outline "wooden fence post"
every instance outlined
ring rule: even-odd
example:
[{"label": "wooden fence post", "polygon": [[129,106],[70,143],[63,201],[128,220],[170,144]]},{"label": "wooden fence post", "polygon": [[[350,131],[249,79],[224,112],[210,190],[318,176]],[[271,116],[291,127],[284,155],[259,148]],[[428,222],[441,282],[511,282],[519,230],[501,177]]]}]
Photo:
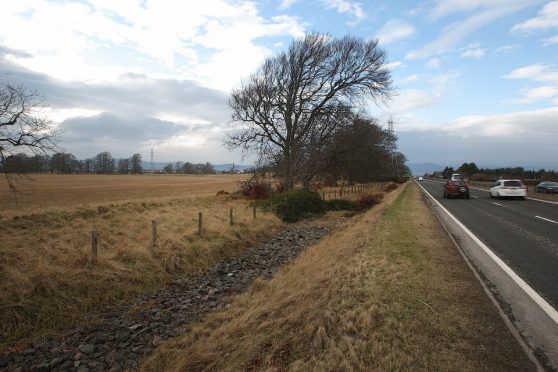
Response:
[{"label": "wooden fence post", "polygon": [[343,188],[341,187],[339,191],[339,195],[341,199],[342,198],[343,192]]},{"label": "wooden fence post", "polygon": [[157,246],[157,222],[156,220],[152,220],[152,248],[156,248]]},{"label": "wooden fence post", "polygon": [[326,200],[325,195],[325,191],[322,191],[322,199],[325,201]]},{"label": "wooden fence post", "polygon": [[233,225],[234,224],[233,215],[233,207],[230,207],[230,225]]},{"label": "wooden fence post", "polygon": [[337,199],[337,190],[334,190],[334,199]]},{"label": "wooden fence post", "polygon": [[253,218],[255,221],[256,217],[256,205],[253,205]]},{"label": "wooden fence post", "polygon": [[203,228],[203,217],[202,212],[199,212],[198,215],[198,233],[201,237],[202,234]]},{"label": "wooden fence post", "polygon": [[98,232],[94,230],[93,229],[91,236],[91,246],[92,262],[95,263],[97,262],[97,254],[98,236]]}]

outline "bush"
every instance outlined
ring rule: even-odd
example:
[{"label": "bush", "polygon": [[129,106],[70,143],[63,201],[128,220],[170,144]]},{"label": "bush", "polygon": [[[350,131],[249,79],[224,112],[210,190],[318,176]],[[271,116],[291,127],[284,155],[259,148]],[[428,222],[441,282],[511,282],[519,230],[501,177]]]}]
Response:
[{"label": "bush", "polygon": [[361,210],[366,210],[371,208],[375,205],[380,203],[383,198],[383,194],[381,193],[377,193],[373,194],[369,194],[361,196],[361,197],[356,203],[360,211]]},{"label": "bush", "polygon": [[339,211],[343,210],[350,211],[355,211],[359,210],[359,205],[358,207],[357,202],[343,199],[333,199],[324,202],[327,210],[330,211]]},{"label": "bush", "polygon": [[285,222],[295,222],[305,218],[322,215],[326,212],[326,207],[325,202],[321,200],[320,195],[316,192],[305,190],[300,191],[297,190],[274,195],[266,204],[269,207]]},{"label": "bush", "polygon": [[272,189],[270,183],[263,180],[263,177],[259,176],[257,174],[248,180],[240,183],[240,192],[245,196],[251,199],[261,200],[262,199],[266,199],[270,197]]},{"label": "bush", "polygon": [[384,192],[388,193],[389,192],[393,191],[393,190],[397,189],[398,186],[397,183],[393,182],[389,182],[384,188]]}]

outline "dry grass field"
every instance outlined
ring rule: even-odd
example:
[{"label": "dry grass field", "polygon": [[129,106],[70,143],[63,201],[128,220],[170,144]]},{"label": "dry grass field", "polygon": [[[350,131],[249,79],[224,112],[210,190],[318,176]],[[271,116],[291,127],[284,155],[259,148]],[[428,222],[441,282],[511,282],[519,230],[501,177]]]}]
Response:
[{"label": "dry grass field", "polygon": [[[0,350],[20,349],[31,340],[42,335],[60,332],[83,319],[83,315],[99,307],[130,298],[142,292],[153,290],[165,284],[175,275],[205,269],[224,256],[237,254],[245,248],[276,230],[282,223],[273,215],[259,211],[255,221],[249,201],[234,195],[215,196],[218,190],[232,192],[238,188],[238,182],[243,176],[73,176],[32,176],[33,181],[18,180],[18,185],[26,194],[19,198],[19,207],[15,206],[4,188],[2,195],[2,233],[0,239]],[[91,262],[91,230],[99,232],[98,259],[96,264]],[[151,222],[157,220],[158,232],[158,244],[154,249],[151,245]],[[198,212],[203,212],[203,235],[198,236]],[[234,225],[229,225],[229,211],[232,206],[234,213]]]},{"label": "dry grass field", "polygon": [[249,292],[236,297],[230,308],[214,314],[191,328],[187,334],[160,347],[143,365],[143,371],[287,371],[528,371],[533,369],[447,235],[422,198],[416,186],[411,184],[386,195],[383,202],[366,213],[353,217],[334,233],[316,245],[307,249],[291,264],[285,267],[270,281],[257,281]]},{"label": "dry grass field", "polygon": [[239,182],[247,179],[248,175],[137,175],[78,175],[34,174],[27,176],[18,176],[14,178],[14,183],[19,192],[16,199],[10,191],[6,182],[2,180],[0,184],[0,216],[9,216],[49,211],[53,209],[65,209],[80,206],[94,206],[110,203],[121,203],[130,201],[147,200],[155,201],[168,198],[179,198],[206,195],[215,195],[217,191],[222,190],[232,192],[237,190]]}]

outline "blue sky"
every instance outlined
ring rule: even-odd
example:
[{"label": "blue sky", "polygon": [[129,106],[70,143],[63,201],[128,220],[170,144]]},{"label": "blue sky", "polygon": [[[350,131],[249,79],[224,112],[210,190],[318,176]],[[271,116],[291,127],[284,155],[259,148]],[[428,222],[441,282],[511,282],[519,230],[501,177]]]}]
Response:
[{"label": "blue sky", "polygon": [[367,39],[376,37],[388,54],[397,93],[390,102],[378,106],[371,102],[366,108],[384,124],[392,114],[401,150],[411,163],[429,162],[453,166],[473,161],[479,165],[542,166],[558,170],[558,1],[522,0],[347,1],[341,0],[224,1],[106,0],[62,1],[17,0],[3,2],[0,17],[0,79],[39,90],[52,108],[45,112],[63,131],[60,146],[80,158],[91,157],[102,151],[109,151],[116,157],[126,157],[139,152],[148,160],[150,148],[155,148],[155,161],[182,161],[219,163],[242,162],[241,153],[224,150],[222,140],[230,120],[228,98],[231,90],[259,66],[264,58],[285,49],[293,38],[312,31],[328,33],[334,37],[349,34]]}]

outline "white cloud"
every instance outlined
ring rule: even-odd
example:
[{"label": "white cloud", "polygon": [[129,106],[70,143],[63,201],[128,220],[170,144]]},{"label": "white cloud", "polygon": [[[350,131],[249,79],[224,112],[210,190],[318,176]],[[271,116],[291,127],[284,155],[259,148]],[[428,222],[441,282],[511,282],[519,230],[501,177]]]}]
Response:
[{"label": "white cloud", "polygon": [[481,58],[485,55],[487,50],[479,46],[481,45],[477,43],[473,43],[463,48],[461,48],[462,52],[459,56],[466,58],[477,58],[475,59]]},{"label": "white cloud", "polygon": [[510,100],[511,103],[520,104],[528,104],[541,101],[546,100],[553,98],[558,98],[558,86],[540,86],[540,87],[524,90],[521,98],[514,99]]},{"label": "white cloud", "polygon": [[523,6],[531,5],[537,3],[537,0],[436,0],[436,4],[429,13],[429,14],[432,19],[436,19],[456,13],[474,11],[480,9],[503,8],[516,5]]},{"label": "white cloud", "polygon": [[377,34],[379,41],[383,44],[387,44],[403,39],[407,38],[415,34],[416,30],[412,25],[407,22],[403,20],[394,19],[387,22],[381,27]]},{"label": "white cloud", "polygon": [[395,62],[391,62],[387,64],[386,63],[386,68],[393,70],[399,68],[404,67],[404,64],[400,61],[393,61]]},{"label": "white cloud", "polygon": [[[219,71],[228,71],[228,75],[240,76],[247,74],[247,67],[252,68],[269,52],[258,39],[267,37],[302,36],[306,25],[294,17],[282,16],[263,18],[252,1],[241,1],[233,3],[222,0],[210,0],[199,2],[164,1],[148,2],[143,6],[136,1],[91,0],[88,4],[61,2],[36,1],[9,2],[18,4],[4,7],[0,13],[0,33],[6,48],[25,50],[32,58],[11,57],[21,66],[66,81],[88,81],[93,82],[112,81],[129,72],[159,77],[191,79],[205,85],[228,91],[233,83],[233,79],[216,78],[205,69],[193,67],[208,63]],[[222,57],[233,57],[235,63]]]},{"label": "white cloud", "polygon": [[280,9],[287,9],[291,7],[291,6],[297,2],[299,1],[297,0],[282,0],[279,6]]},{"label": "white cloud", "polygon": [[513,51],[518,49],[520,47],[517,45],[504,45],[504,46],[497,48],[494,51],[494,53],[499,54],[509,53]]},{"label": "white cloud", "polygon": [[356,2],[352,2],[347,0],[322,0],[326,7],[330,9],[334,9],[340,13],[346,13],[351,15],[356,19],[350,23],[355,24],[363,21],[366,15],[360,3]]},{"label": "white cloud", "polygon": [[546,82],[553,82],[558,83],[558,70],[554,70],[552,66],[549,66],[541,64],[533,64],[516,69],[504,76],[504,78],[511,79],[531,79],[535,81]]},{"label": "white cloud", "polygon": [[440,60],[437,58],[431,58],[425,65],[426,67],[430,69],[436,69],[440,68],[441,64]]},{"label": "white cloud", "polygon": [[556,104],[556,100],[558,97],[558,70],[553,69],[553,66],[549,66],[540,64],[533,64],[516,69],[502,77],[509,79],[525,79],[542,84],[543,85],[533,88],[525,88],[520,91],[520,97],[509,100],[508,102],[516,104],[528,104],[536,102],[549,100],[552,104]]},{"label": "white cloud", "polygon": [[549,46],[554,44],[558,44],[558,35],[554,36],[549,38],[543,39],[543,45],[545,46]]},{"label": "white cloud", "polygon": [[427,58],[433,55],[447,53],[451,51],[463,40],[472,33],[489,24],[496,20],[517,12],[533,4],[533,1],[519,0],[455,0],[439,0],[437,5],[431,13],[434,19],[451,13],[475,10],[479,9],[476,13],[464,20],[455,22],[445,27],[436,39],[422,47],[411,51],[406,56],[407,59]]},{"label": "white cloud", "polygon": [[[458,77],[458,74],[454,73],[444,74],[436,75],[427,80],[428,88],[427,90],[419,89],[403,89],[398,91],[398,95],[394,96],[389,105],[389,110],[394,113],[403,114],[408,114],[413,110],[420,108],[429,107],[438,104],[445,93],[452,84]],[[411,80],[417,79],[418,77],[412,76]]]},{"label": "white cloud", "polygon": [[410,75],[405,78],[398,80],[398,82],[403,84],[416,82],[418,80],[419,76],[418,74],[414,74]]},{"label": "white cloud", "polygon": [[554,0],[547,3],[539,12],[537,16],[521,23],[517,24],[513,26],[512,31],[519,32],[524,32],[529,33],[531,32],[549,29],[558,28],[558,1]]},{"label": "white cloud", "polygon": [[[537,110],[513,112],[501,115],[484,115],[466,116],[460,117],[445,125],[441,125],[440,130],[449,131],[465,130],[472,135],[499,136],[506,135],[515,137],[517,142],[525,141],[525,136],[547,136],[551,138],[558,139],[558,126],[554,125],[549,126],[548,123],[558,123],[558,107]],[[508,128],[504,131],[498,129]]]},{"label": "white cloud", "polygon": [[390,110],[394,113],[406,113],[415,109],[427,107],[435,105],[439,101],[439,97],[438,97],[430,91],[421,90],[415,89],[403,89],[405,90],[400,90],[398,95],[394,97],[392,101],[389,106]]}]

